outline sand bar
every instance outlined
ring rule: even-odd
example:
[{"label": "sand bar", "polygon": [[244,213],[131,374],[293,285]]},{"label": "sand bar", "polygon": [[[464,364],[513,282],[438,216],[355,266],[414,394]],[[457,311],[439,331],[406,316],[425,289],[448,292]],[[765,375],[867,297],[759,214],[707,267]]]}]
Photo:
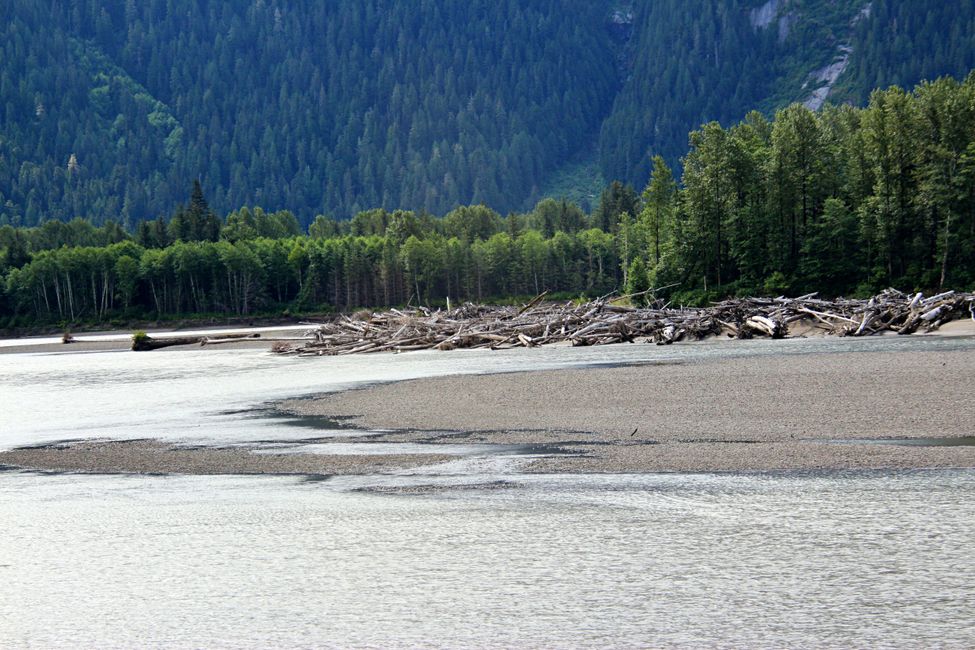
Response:
[{"label": "sand bar", "polygon": [[[283,403],[281,409],[297,414],[347,418],[354,428],[392,430],[385,433],[341,438],[341,442],[427,443],[430,453],[348,455],[327,453],[328,439],[316,440],[326,448],[314,453],[275,454],[242,446],[229,448],[183,447],[156,441],[89,441],[17,449],[0,453],[0,466],[58,471],[211,474],[373,474],[443,462],[457,457],[439,452],[437,445],[475,443],[532,446],[539,456],[521,471],[544,473],[803,470],[828,469],[975,467],[975,446],[919,446],[878,444],[878,440],[975,437],[975,353],[964,351],[855,352],[725,358],[680,362],[653,362],[638,366],[584,368],[491,375],[466,375],[406,381]],[[936,336],[973,336],[975,322],[961,321]]]},{"label": "sand bar", "polygon": [[89,441],[21,448],[0,453],[0,466],[51,471],[94,473],[194,474],[201,475],[235,474],[318,475],[357,475],[382,473],[398,469],[428,465],[448,460],[455,457],[440,454],[354,455],[294,454],[255,453],[247,448],[184,447],[156,441],[136,440],[132,441]]},{"label": "sand bar", "polygon": [[580,454],[555,456],[535,460],[528,471],[563,472],[738,471],[792,469],[975,467],[975,446],[914,446],[876,443],[877,439],[959,438],[975,435],[975,355],[968,351],[927,351],[923,352],[861,352],[749,357],[683,363],[422,379],[376,386],[286,404],[294,413],[349,417],[361,428],[397,430],[378,439],[390,441],[540,444]]}]

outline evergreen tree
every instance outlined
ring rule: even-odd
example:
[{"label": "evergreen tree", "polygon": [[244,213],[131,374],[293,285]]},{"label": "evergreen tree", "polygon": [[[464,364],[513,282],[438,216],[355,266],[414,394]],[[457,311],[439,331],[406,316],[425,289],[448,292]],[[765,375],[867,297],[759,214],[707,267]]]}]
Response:
[{"label": "evergreen tree", "polygon": [[632,187],[619,181],[614,181],[602,192],[599,204],[592,217],[592,225],[606,232],[616,232],[620,216],[625,213],[631,215],[640,213],[639,199]]},{"label": "evergreen tree", "polygon": [[650,181],[643,193],[643,209],[640,214],[640,219],[652,240],[653,261],[655,265],[660,263],[662,240],[666,237],[676,204],[677,186],[671,170],[661,156],[657,155],[653,159],[653,166]]}]

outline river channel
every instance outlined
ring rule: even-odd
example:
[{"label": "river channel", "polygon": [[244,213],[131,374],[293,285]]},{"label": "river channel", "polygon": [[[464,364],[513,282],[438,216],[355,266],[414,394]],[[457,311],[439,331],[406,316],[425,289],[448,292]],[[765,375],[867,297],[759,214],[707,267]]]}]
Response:
[{"label": "river channel", "polygon": [[[90,475],[9,470],[0,473],[0,647],[905,647],[972,647],[975,642],[972,554],[975,549],[975,470],[946,470],[614,475],[525,475],[518,472],[519,454],[458,446],[456,462],[371,477]],[[975,349],[972,339],[881,339],[861,341],[817,340],[691,345],[662,348],[640,345],[519,351],[428,353],[311,359],[280,358],[258,350],[215,350],[150,353],[110,352],[0,355],[0,448],[93,438],[153,438],[189,444],[224,445],[260,441],[271,448],[304,446],[302,439],[349,435],[341,428],[286,418],[270,409],[277,400],[414,377],[698,359],[708,357],[864,350]]]}]

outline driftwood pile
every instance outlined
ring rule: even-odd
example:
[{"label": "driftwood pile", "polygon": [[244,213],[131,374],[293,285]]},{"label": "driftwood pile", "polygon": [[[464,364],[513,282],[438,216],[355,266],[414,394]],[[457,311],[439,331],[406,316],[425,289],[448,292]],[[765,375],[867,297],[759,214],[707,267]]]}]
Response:
[{"label": "driftwood pile", "polygon": [[912,295],[889,289],[868,300],[822,300],[811,294],[795,298],[752,298],[727,300],[706,308],[674,308],[664,305],[653,308],[637,308],[616,303],[622,298],[608,296],[583,304],[546,302],[544,292],[521,308],[480,306],[469,303],[448,311],[421,308],[344,315],[309,332],[304,342],[280,342],[272,348],[276,353],[304,355],[331,355],[432,349],[532,347],[566,341],[575,346],[598,345],[642,340],[660,345],[723,334],[736,338],[766,337],[781,338],[788,335],[790,325],[802,321],[831,335],[860,336],[892,331],[908,335],[920,329],[933,330],[951,320],[970,316],[975,321],[975,294],[948,292],[925,298],[921,293]]}]

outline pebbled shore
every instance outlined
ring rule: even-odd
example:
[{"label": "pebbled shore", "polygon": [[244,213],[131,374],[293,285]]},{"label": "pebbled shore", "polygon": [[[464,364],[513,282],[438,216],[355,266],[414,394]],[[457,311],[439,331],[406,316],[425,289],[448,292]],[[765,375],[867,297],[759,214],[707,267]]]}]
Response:
[{"label": "pebbled shore", "polygon": [[844,353],[747,357],[678,364],[582,369],[412,380],[286,403],[284,407],[301,414],[352,418],[351,423],[362,428],[396,430],[370,440],[422,442],[472,442],[549,445],[582,455],[545,457],[532,462],[527,472],[586,472],[739,471],[884,468],[975,467],[975,446],[920,446],[876,443],[879,439],[960,438],[972,435],[975,409],[975,355],[965,351],[927,352]]}]

